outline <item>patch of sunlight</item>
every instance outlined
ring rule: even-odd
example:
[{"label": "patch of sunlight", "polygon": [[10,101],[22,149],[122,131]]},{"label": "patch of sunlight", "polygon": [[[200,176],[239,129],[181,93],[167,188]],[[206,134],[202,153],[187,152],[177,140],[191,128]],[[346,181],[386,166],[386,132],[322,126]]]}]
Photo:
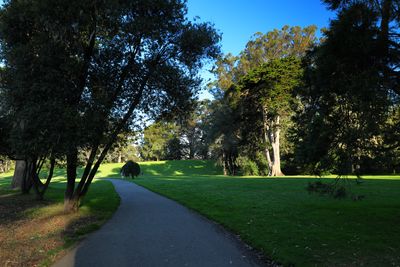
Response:
[{"label": "patch of sunlight", "polygon": [[182,175],[185,174],[181,171],[174,171],[174,175]]},{"label": "patch of sunlight", "polygon": [[6,173],[0,173],[0,178],[11,178],[13,175],[13,171],[10,171]]},{"label": "patch of sunlight", "polygon": [[182,181],[182,179],[178,178],[165,178],[161,180],[174,181]]},{"label": "patch of sunlight", "polygon": [[161,165],[166,164],[166,161],[148,161],[144,162],[139,162],[138,161],[139,165],[145,165],[143,166],[150,165]]},{"label": "patch of sunlight", "polygon": [[25,214],[30,217],[51,217],[60,215],[64,213],[63,207],[63,203],[57,203],[55,204],[47,205],[43,207],[37,208],[32,208],[25,211]]},{"label": "patch of sunlight", "polygon": [[146,172],[151,174],[154,175],[160,175],[162,174],[154,170],[146,170]]},{"label": "patch of sunlight", "polygon": [[196,165],[198,166],[193,166],[193,168],[198,169],[202,169],[206,167],[205,165]]}]

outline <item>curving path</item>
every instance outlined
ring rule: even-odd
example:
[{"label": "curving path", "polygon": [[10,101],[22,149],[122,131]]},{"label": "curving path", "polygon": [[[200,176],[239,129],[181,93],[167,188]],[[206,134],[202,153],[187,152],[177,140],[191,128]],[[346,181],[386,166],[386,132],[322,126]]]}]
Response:
[{"label": "curving path", "polygon": [[213,223],[171,200],[161,196],[135,184],[126,181],[110,179],[121,198],[121,205],[111,219],[99,230],[91,235],[53,266],[58,267],[81,266],[116,266],[120,267],[129,266],[147,267],[170,266],[200,266],[211,267],[238,266],[242,267],[263,265],[232,235]]}]

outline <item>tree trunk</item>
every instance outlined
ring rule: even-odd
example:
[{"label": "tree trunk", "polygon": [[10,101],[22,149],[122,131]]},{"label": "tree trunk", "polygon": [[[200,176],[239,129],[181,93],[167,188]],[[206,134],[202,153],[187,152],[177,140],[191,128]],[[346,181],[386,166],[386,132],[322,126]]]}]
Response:
[{"label": "tree trunk", "polygon": [[77,149],[73,149],[68,153],[67,158],[67,183],[66,190],[64,196],[64,212],[69,213],[70,213],[78,211],[79,205],[79,195],[75,194],[74,195],[75,187],[75,182],[77,174],[76,175],[77,163]]},{"label": "tree trunk", "polygon": [[122,154],[120,151],[118,154],[118,163],[121,163],[122,161]]},{"label": "tree trunk", "polygon": [[79,210],[80,201],[80,197],[76,196],[74,196],[70,198],[65,197],[64,200],[64,212],[67,213],[71,213],[78,212]]},{"label": "tree trunk", "polygon": [[15,168],[13,177],[11,185],[12,189],[22,189],[23,181],[25,178],[25,172],[26,164],[24,160],[16,160],[15,163]]},{"label": "tree trunk", "polygon": [[[285,176],[281,170],[280,151],[280,116],[277,116],[273,119],[269,119],[267,116],[267,111],[265,106],[262,111],[263,116],[264,136],[265,148],[264,152],[268,162],[268,176]],[[268,146],[268,143],[272,148],[272,158]]]},{"label": "tree trunk", "polygon": [[226,163],[226,158],[225,151],[223,151],[222,154],[222,161],[223,173],[224,175],[228,175]]},{"label": "tree trunk", "polygon": [[[283,172],[281,171],[280,152],[280,146],[279,139],[278,137],[272,145],[273,151],[273,158],[272,167],[270,172],[270,176],[284,176]],[[278,134],[279,136],[279,133]]]}]

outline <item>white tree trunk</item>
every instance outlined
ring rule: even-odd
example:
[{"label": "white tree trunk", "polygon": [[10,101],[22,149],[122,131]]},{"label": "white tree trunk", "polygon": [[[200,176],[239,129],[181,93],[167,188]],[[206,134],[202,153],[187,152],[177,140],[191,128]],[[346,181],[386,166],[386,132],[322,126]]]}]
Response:
[{"label": "white tree trunk", "polygon": [[[281,117],[277,116],[273,119],[269,119],[267,116],[267,111],[264,106],[263,111],[264,138],[265,146],[265,155],[267,159],[269,168],[268,173],[269,176],[285,176],[281,170],[280,153],[280,118]],[[272,158],[268,147],[269,143],[272,147]]]}]

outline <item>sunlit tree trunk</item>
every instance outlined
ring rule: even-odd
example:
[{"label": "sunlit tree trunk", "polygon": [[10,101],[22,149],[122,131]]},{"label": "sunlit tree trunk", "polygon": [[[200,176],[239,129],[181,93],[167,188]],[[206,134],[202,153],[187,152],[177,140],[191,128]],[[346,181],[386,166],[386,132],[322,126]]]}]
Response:
[{"label": "sunlit tree trunk", "polygon": [[122,154],[119,150],[118,155],[118,163],[121,163],[122,161]]},{"label": "sunlit tree trunk", "polygon": [[[268,172],[268,176],[285,176],[281,170],[280,151],[280,116],[276,116],[273,120],[268,118],[266,108],[263,108],[263,121],[264,131],[263,135],[264,135],[265,148],[264,152],[267,160],[269,169]],[[269,148],[269,144],[272,148],[272,157]]]}]

